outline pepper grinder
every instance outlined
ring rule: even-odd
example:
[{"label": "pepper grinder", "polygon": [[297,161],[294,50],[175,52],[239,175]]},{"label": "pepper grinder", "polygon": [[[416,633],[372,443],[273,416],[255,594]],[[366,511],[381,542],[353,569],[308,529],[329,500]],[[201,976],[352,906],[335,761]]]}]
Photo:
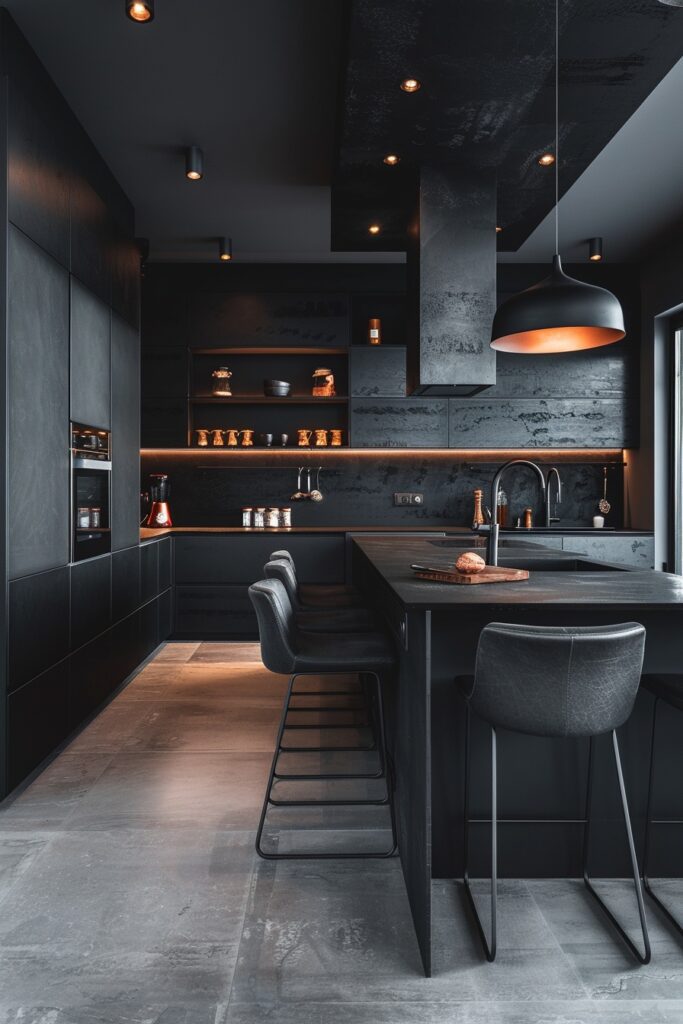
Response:
[{"label": "pepper grinder", "polygon": [[473,491],[474,503],[474,507],[472,527],[476,530],[485,523],[485,518],[482,507],[483,495],[483,489],[478,488]]}]

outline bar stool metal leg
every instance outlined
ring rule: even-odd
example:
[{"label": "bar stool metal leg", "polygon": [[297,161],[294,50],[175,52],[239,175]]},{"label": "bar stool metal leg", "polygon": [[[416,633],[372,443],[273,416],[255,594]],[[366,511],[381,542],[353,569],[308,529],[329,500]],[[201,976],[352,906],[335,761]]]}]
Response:
[{"label": "bar stool metal leg", "polygon": [[659,697],[655,697],[652,724],[649,774],[645,829],[645,839],[643,865],[643,885],[650,899],[655,903],[679,934],[683,936],[683,925],[653,890],[649,877],[649,867],[651,848],[651,836],[653,820],[652,808],[654,787],[655,771],[656,733],[657,715],[659,704]]},{"label": "bar stool metal leg", "polygon": [[585,822],[584,828],[583,865],[583,876],[586,887],[623,941],[640,964],[645,965],[651,961],[651,949],[645,914],[641,883],[632,831],[628,805],[624,782],[616,730],[612,730],[612,745],[619,786],[624,821],[628,844],[635,891],[643,940],[644,953],[640,951],[594,888],[588,870],[589,846],[590,842],[594,763],[594,737],[589,739],[589,751]]},{"label": "bar stool metal leg", "polygon": [[487,961],[494,962],[497,949],[497,736],[495,727],[491,727],[491,769],[492,773],[491,788],[491,889],[490,944],[488,940],[472,893],[469,872],[470,788],[471,711],[468,704],[466,712],[465,757],[464,840],[464,884],[466,896]]}]

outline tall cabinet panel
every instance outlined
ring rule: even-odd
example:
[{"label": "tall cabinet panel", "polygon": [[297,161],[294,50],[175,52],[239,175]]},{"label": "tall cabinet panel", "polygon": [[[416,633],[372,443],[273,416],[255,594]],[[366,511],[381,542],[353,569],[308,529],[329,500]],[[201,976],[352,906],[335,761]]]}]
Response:
[{"label": "tall cabinet panel", "polygon": [[69,560],[69,447],[70,443],[67,410],[69,406],[69,277],[67,271],[10,224],[8,232],[8,334],[9,528],[8,565],[10,579],[66,564]]},{"label": "tall cabinet panel", "polygon": [[113,313],[112,318],[112,348],[111,352],[112,370],[112,447],[113,455],[112,478],[112,549],[117,550],[137,544],[139,539],[140,479],[139,457],[140,445],[140,356],[138,332]]},{"label": "tall cabinet panel", "polygon": [[109,430],[111,424],[111,405],[110,396],[111,380],[111,313],[109,308],[78,281],[72,277],[71,282],[71,355],[70,366],[71,388],[71,419],[76,422]]}]

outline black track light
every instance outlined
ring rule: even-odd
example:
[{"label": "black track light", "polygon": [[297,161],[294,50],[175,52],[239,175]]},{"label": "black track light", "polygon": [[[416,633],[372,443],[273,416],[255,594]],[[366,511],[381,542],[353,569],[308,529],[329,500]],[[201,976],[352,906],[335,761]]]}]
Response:
[{"label": "black track light", "polygon": [[219,257],[221,261],[226,262],[230,261],[232,258],[232,240],[228,237],[221,237],[219,240]]},{"label": "black track light", "polygon": [[146,23],[151,22],[154,18],[154,0],[126,0],[126,13],[129,19],[137,23]]},{"label": "black track light", "polygon": [[603,241],[602,237],[594,237],[589,240],[589,259],[594,262],[600,262],[603,258]]},{"label": "black track light", "polygon": [[203,176],[203,154],[201,149],[197,146],[191,146],[186,149],[186,177],[190,180],[200,180]]}]

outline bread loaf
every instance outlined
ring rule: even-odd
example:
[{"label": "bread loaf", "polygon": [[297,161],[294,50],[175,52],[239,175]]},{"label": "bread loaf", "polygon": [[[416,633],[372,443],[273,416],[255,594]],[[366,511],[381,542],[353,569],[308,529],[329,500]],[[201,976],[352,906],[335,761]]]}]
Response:
[{"label": "bread loaf", "polygon": [[486,566],[485,560],[481,556],[474,552],[466,552],[457,558],[455,565],[456,570],[461,573],[467,575],[472,575],[481,572]]}]

